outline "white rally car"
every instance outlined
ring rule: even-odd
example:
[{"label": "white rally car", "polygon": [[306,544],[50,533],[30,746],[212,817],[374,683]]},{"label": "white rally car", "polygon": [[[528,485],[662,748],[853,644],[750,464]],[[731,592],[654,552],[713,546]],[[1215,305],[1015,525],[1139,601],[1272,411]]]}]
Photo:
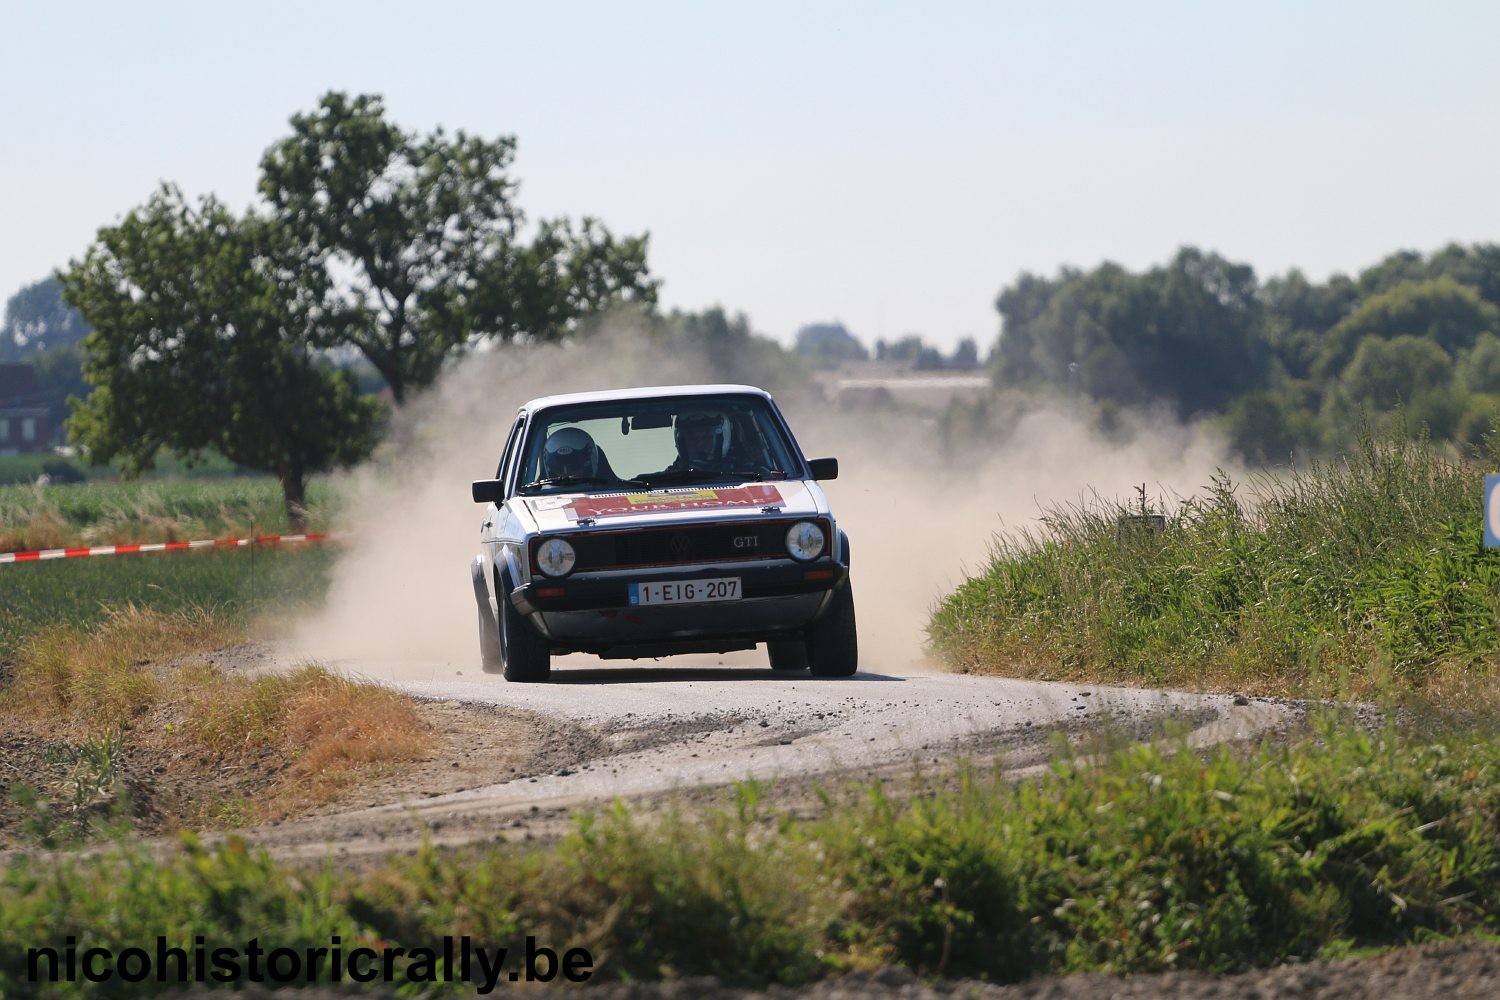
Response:
[{"label": "white rally car", "polygon": [[773,399],[761,389],[734,384],[641,388],[543,397],[522,405],[508,436],[494,479],[472,483],[473,500],[487,505],[481,531],[482,553],[471,563],[483,667],[514,681],[546,681],[552,654],[579,651],[610,659],[727,652],[766,644],[773,669],[846,677],[856,672],[858,657],[847,537],[839,530],[819,481],[837,477],[837,459],[805,459]]}]

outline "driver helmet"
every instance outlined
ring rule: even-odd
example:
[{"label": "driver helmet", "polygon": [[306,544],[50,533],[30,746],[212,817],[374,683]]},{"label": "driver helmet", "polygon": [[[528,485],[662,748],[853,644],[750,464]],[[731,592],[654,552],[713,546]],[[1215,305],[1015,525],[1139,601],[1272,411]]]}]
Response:
[{"label": "driver helmet", "polygon": [[732,426],[728,416],[720,410],[706,409],[681,411],[677,416],[674,429],[676,445],[680,454],[685,460],[696,463],[717,461],[727,458],[731,445]]},{"label": "driver helmet", "polygon": [[567,476],[594,476],[598,474],[598,449],[590,435],[579,427],[563,427],[552,432],[545,441],[543,452],[543,473],[546,478],[557,478]]}]

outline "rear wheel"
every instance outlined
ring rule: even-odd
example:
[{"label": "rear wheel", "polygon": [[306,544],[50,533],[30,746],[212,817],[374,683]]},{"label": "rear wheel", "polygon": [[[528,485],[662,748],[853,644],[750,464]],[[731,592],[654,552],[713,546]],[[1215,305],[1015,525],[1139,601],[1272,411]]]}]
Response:
[{"label": "rear wheel", "polygon": [[806,670],[809,664],[806,641],[799,640],[780,640],[767,642],[770,666],[773,670],[783,671]]},{"label": "rear wheel", "polygon": [[833,595],[832,605],[822,619],[813,625],[807,641],[807,655],[813,675],[831,677],[846,677],[854,674],[858,667],[858,652],[852,584],[847,583]]},{"label": "rear wheel", "polygon": [[540,683],[550,679],[550,650],[546,642],[515,608],[509,596],[512,587],[507,575],[501,575],[502,585],[498,600],[500,607],[500,634],[504,676],[507,681],[522,683]]}]

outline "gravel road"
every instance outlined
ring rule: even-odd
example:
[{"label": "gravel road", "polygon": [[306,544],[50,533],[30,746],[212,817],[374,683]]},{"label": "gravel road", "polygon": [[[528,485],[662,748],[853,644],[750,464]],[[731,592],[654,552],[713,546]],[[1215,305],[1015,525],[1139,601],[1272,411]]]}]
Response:
[{"label": "gravel road", "polygon": [[1224,696],[1042,683],[935,673],[862,673],[851,679],[816,679],[742,666],[574,666],[555,671],[552,685],[517,685],[496,678],[465,676],[451,665],[402,663],[399,667],[364,661],[341,667],[427,700],[498,706],[530,714],[577,735],[575,757],[551,753],[547,772],[497,775],[495,781],[410,801],[318,817],[255,832],[255,839],[288,856],[324,857],[330,843],[341,855],[390,850],[426,830],[441,843],[460,843],[547,831],[549,821],[580,805],[694,789],[746,779],[806,780],[837,775],[872,776],[883,769],[940,766],[963,756],[987,759],[1000,753],[1007,768],[1018,773],[1043,765],[1050,733],[1060,728],[1085,736],[1111,728],[1144,737],[1173,723],[1200,744],[1245,738],[1293,723],[1300,711],[1291,703]]}]

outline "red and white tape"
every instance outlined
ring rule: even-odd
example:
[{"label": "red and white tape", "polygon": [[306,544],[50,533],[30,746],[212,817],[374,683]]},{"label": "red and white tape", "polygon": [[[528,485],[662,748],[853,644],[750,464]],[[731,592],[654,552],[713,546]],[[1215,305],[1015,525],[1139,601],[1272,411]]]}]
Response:
[{"label": "red and white tape", "polygon": [[0,553],[0,564],[95,556],[184,550],[217,547],[246,547],[254,545],[305,542],[319,542],[332,539],[334,535],[327,533],[305,533],[234,539],[223,539],[63,548],[4,553]]}]

